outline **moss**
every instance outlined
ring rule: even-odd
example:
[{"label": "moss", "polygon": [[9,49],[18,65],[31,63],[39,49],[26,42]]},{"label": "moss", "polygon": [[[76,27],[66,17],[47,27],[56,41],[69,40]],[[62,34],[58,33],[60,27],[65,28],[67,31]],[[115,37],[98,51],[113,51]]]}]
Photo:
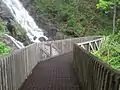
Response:
[{"label": "moss", "polygon": [[5,25],[4,21],[0,18],[0,36],[4,34],[5,34]]},{"label": "moss", "polygon": [[30,44],[31,43],[28,37],[24,28],[23,28],[18,24],[14,22],[15,29],[16,35],[13,37],[15,38],[21,42],[24,43],[25,46]]}]

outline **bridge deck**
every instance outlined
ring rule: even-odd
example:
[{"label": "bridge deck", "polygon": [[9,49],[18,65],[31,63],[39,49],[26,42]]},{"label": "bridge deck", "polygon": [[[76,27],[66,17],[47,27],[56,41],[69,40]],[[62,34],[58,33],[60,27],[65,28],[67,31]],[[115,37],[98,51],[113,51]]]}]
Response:
[{"label": "bridge deck", "polygon": [[77,79],[75,75],[74,71],[71,65],[72,65],[72,53],[69,53],[56,57],[50,59],[39,63],[33,71],[33,72],[24,83],[20,89],[18,90],[79,90],[79,84],[77,83]]}]

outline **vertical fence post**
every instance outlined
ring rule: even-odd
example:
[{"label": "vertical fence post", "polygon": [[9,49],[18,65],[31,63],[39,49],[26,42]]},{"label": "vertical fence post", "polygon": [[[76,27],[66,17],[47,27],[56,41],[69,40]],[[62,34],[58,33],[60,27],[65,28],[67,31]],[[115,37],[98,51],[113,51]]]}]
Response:
[{"label": "vertical fence post", "polygon": [[1,71],[1,67],[0,69],[0,90],[2,90],[2,80]]},{"label": "vertical fence post", "polygon": [[52,41],[50,44],[50,56],[52,56]]}]

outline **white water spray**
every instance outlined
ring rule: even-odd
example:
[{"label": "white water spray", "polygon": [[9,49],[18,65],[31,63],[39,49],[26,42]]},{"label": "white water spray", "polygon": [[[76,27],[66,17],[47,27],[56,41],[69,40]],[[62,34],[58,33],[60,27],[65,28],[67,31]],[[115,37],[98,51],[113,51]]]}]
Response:
[{"label": "white water spray", "polygon": [[14,38],[13,37],[6,34],[4,35],[11,39],[12,42],[13,40],[13,42],[16,46],[16,47],[20,49],[25,47],[24,44]]},{"label": "white water spray", "polygon": [[[43,33],[42,29],[39,28],[36,24],[34,20],[29,14],[25,8],[23,7],[22,3],[18,0],[2,0],[3,4],[4,2],[10,10],[15,19],[26,31],[27,35],[32,42],[40,42],[40,40],[38,39],[45,38],[43,39],[47,40],[49,39],[45,36],[44,35],[44,31]],[[37,38],[34,38],[35,37]]]}]

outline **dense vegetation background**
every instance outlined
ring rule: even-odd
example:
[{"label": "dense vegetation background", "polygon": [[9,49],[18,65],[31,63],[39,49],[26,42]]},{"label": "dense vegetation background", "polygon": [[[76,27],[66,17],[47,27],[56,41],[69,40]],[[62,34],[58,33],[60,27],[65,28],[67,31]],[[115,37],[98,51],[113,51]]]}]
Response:
[{"label": "dense vegetation background", "polygon": [[97,0],[32,0],[31,2],[32,10],[38,14],[36,18],[41,18],[45,20],[43,21],[49,22],[57,27],[59,31],[64,33],[65,34],[75,37],[87,35],[97,35],[95,34],[104,35],[102,34],[106,35],[110,34],[112,31],[112,12],[108,14],[105,14],[103,10],[102,12],[101,10],[96,8]]},{"label": "dense vegetation background", "polygon": [[120,11],[119,13],[120,6],[119,8],[120,1],[118,0],[33,0],[32,3],[32,9],[38,14],[37,18],[42,18],[44,21],[49,22],[57,27],[59,31],[69,36],[75,37],[89,35],[101,35],[106,36],[105,39],[105,40],[101,46],[100,50],[99,50],[96,52],[94,52],[94,56],[95,55],[106,62],[111,65],[112,68],[116,69],[120,69],[120,31],[119,33],[120,25]]}]

